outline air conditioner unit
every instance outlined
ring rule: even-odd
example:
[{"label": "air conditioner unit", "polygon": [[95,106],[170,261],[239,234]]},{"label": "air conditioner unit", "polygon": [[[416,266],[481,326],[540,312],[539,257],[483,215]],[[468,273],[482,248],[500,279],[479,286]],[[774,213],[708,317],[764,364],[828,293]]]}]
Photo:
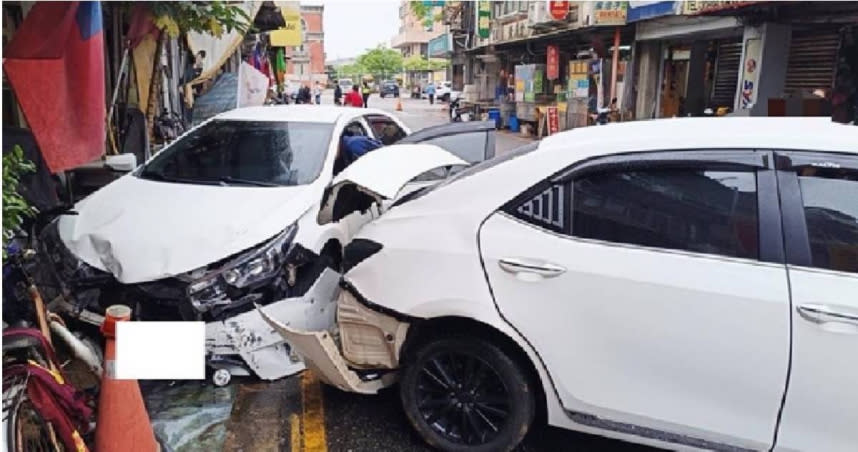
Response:
[{"label": "air conditioner unit", "polygon": [[534,1],[529,3],[528,8],[528,26],[533,27],[548,22],[553,21],[553,19],[550,15],[548,9],[548,1]]}]

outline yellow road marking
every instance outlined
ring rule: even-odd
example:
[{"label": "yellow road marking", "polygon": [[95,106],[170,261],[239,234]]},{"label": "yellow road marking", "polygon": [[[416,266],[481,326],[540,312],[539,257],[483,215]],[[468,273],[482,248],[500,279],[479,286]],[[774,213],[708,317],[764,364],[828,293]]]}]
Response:
[{"label": "yellow road marking", "polygon": [[300,417],[296,414],[291,414],[289,419],[290,423],[290,452],[301,452],[301,432]]},{"label": "yellow road marking", "polygon": [[324,413],[321,388],[320,384],[316,376],[310,371],[304,371],[301,376],[302,400],[303,409],[302,414],[301,425],[303,433],[303,443],[302,452],[327,452]]}]

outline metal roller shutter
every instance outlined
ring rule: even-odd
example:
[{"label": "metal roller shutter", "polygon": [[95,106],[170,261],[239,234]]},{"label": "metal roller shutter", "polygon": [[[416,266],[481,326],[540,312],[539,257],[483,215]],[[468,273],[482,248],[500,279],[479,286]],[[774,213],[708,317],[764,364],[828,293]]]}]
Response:
[{"label": "metal roller shutter", "polygon": [[721,43],[718,47],[718,53],[716,65],[716,72],[714,80],[714,85],[712,89],[711,104],[717,106],[725,106],[733,108],[738,81],[740,64],[742,49],[742,41],[737,42],[729,42]]},{"label": "metal roller shutter", "polygon": [[838,31],[834,28],[829,29],[812,31],[808,30],[794,30],[792,34],[785,86],[785,90],[788,95],[800,90],[812,90],[822,88],[828,88],[832,86],[836,64],[836,59],[840,41]]}]

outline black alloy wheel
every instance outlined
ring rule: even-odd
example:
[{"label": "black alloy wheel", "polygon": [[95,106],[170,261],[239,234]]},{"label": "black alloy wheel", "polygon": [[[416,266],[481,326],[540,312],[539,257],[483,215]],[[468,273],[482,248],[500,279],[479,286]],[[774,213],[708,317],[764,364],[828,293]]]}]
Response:
[{"label": "black alloy wheel", "polygon": [[530,383],[518,364],[497,347],[481,339],[463,338],[438,339],[425,345],[417,351],[414,362],[405,365],[400,388],[400,394],[406,414],[410,422],[427,443],[442,450],[475,452],[512,450],[525,436],[533,419],[535,403]]}]

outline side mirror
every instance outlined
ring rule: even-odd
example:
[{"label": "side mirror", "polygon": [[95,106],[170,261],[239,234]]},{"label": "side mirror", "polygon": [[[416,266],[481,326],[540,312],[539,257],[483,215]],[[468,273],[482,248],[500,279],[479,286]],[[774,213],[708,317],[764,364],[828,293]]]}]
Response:
[{"label": "side mirror", "polygon": [[131,153],[126,153],[124,154],[107,156],[104,163],[106,167],[112,170],[122,172],[130,172],[137,168],[137,162],[136,155]]}]

